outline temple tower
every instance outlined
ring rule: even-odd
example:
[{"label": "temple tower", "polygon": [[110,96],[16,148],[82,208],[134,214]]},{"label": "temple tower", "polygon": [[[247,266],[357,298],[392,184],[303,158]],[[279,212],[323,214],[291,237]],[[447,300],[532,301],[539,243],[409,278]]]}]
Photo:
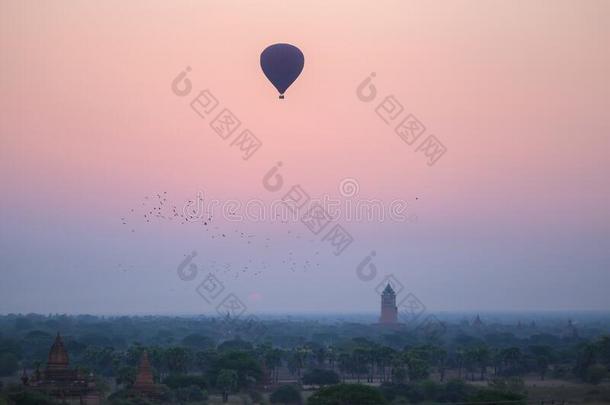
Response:
[{"label": "temple tower", "polygon": [[138,367],[136,378],[133,388],[135,390],[142,393],[151,393],[157,391],[153,380],[153,376],[152,369],[149,362],[147,353],[145,350],[142,355],[140,363]]},{"label": "temple tower", "polygon": [[69,357],[62,338],[59,332],[49,352],[46,369],[42,372],[37,368],[35,372],[30,376],[24,373],[22,377],[22,383],[30,389],[43,392],[64,402],[61,403],[77,404],[96,405],[100,405],[100,394],[97,388],[93,375],[85,375],[77,370],[69,368]]},{"label": "temple tower", "polygon": [[381,295],[381,313],[380,317],[379,322],[383,324],[392,324],[397,323],[397,316],[396,295],[393,289],[389,283],[388,283]]},{"label": "temple tower", "polygon": [[58,332],[55,340],[49,352],[46,370],[45,371],[45,378],[48,380],[58,380],[69,379],[73,377],[73,371],[69,369],[69,359],[67,351],[65,348],[63,340],[61,336]]}]

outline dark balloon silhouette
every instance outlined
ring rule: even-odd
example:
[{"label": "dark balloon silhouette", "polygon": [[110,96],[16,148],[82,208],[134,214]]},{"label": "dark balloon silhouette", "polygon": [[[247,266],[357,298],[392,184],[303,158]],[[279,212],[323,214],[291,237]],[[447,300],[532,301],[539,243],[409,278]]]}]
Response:
[{"label": "dark balloon silhouette", "polygon": [[280,94],[279,98],[283,100],[285,92],[288,88],[298,77],[303,70],[304,62],[304,55],[298,48],[292,45],[280,43],[269,46],[261,53],[260,61],[261,67],[265,75],[278,91]]}]

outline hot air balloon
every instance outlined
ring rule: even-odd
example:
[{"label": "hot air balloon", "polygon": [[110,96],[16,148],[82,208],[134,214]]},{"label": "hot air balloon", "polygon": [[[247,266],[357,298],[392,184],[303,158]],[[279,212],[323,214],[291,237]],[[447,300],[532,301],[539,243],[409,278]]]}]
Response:
[{"label": "hot air balloon", "polygon": [[260,59],[261,67],[265,75],[278,91],[280,93],[279,98],[283,100],[285,92],[288,88],[298,77],[303,69],[304,63],[304,55],[298,48],[292,45],[283,43],[268,46],[261,54]]}]

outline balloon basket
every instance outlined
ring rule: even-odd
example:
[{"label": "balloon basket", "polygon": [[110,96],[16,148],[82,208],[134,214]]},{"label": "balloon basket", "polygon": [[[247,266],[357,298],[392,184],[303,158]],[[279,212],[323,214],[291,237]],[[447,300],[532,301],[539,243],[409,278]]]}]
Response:
[{"label": "balloon basket", "polygon": [[282,93],[280,96],[279,94],[279,99],[284,99],[284,95]]}]

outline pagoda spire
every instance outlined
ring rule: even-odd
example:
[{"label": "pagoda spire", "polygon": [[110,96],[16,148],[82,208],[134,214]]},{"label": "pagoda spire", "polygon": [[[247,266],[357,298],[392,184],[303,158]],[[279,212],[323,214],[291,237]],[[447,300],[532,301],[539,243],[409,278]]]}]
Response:
[{"label": "pagoda spire", "polygon": [[154,391],[155,387],[154,385],[152,369],[149,361],[147,351],[143,351],[141,358],[140,363],[138,367],[136,378],[133,388],[138,391],[147,392]]},{"label": "pagoda spire", "polygon": [[67,369],[69,364],[69,359],[68,354],[65,348],[63,340],[59,332],[57,332],[56,338],[49,352],[47,366],[47,370],[60,370]]},{"label": "pagoda spire", "polygon": [[28,385],[29,378],[27,372],[25,368],[24,367],[22,375],[20,379],[21,379],[23,385]]}]

